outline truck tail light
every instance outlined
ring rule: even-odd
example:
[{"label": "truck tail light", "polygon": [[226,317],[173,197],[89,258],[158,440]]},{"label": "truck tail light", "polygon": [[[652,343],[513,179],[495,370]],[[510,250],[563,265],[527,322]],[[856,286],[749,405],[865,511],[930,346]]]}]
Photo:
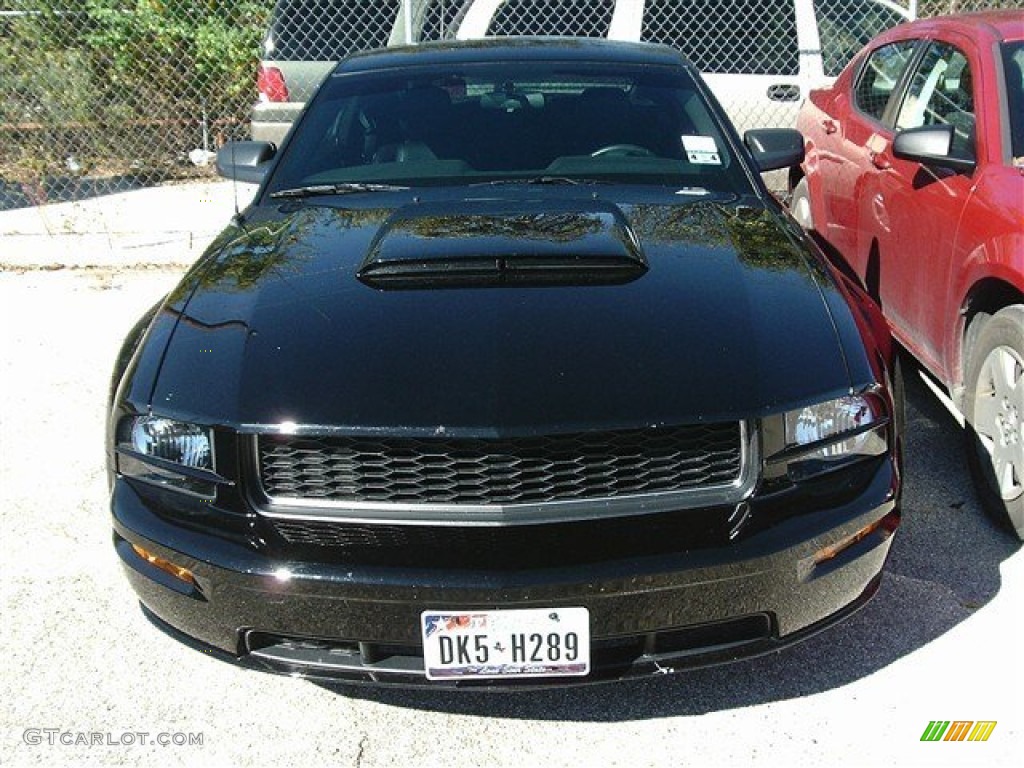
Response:
[{"label": "truck tail light", "polygon": [[267,67],[260,65],[258,69],[257,84],[260,102],[288,102],[289,94],[282,71],[275,67]]}]

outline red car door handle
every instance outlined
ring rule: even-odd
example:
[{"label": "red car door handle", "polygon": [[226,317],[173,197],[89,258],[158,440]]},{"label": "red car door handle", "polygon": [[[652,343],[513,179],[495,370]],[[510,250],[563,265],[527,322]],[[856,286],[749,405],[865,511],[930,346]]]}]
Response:
[{"label": "red car door handle", "polygon": [[830,119],[823,119],[822,124],[823,128],[826,134],[830,135],[836,133],[838,130],[838,126],[834,120]]},{"label": "red car door handle", "polygon": [[882,153],[871,151],[869,155],[872,165],[879,169],[884,170],[890,168],[891,164]]}]

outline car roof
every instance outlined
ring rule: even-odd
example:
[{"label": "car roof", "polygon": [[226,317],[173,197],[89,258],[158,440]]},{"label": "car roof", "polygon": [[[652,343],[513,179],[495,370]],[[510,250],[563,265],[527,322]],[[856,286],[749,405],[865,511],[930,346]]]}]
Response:
[{"label": "car roof", "polygon": [[972,36],[981,44],[985,39],[996,42],[1024,40],[1024,14],[1019,10],[991,10],[922,19],[900,25],[884,35],[901,38],[926,35],[930,32],[955,31]]},{"label": "car roof", "polygon": [[627,65],[692,66],[678,50],[659,44],[616,41],[594,38],[524,37],[492,37],[483,39],[423,43],[413,46],[389,47],[355,54],[341,61],[334,72],[347,74],[365,71],[439,64],[509,61],[591,61]]}]

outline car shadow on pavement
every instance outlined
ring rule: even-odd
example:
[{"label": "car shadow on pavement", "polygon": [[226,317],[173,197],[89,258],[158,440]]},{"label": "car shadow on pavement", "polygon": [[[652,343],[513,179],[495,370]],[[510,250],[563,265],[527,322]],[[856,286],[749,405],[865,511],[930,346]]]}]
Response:
[{"label": "car shadow on pavement", "polygon": [[615,722],[700,714],[796,698],[833,689],[866,677],[921,649],[985,607],[1001,588],[999,565],[1021,548],[1014,538],[984,516],[970,483],[958,423],[913,372],[907,374],[906,476],[902,526],[896,537],[879,592],[867,606],[842,623],[795,646],[764,656],[727,665],[611,684],[510,692],[382,689],[351,685],[314,683],[347,697],[400,707],[478,716],[549,721]]}]

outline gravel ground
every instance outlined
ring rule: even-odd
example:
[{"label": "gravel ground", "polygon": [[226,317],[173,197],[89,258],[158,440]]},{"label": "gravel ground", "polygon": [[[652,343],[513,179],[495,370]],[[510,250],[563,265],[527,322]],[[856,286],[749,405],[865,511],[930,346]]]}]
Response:
[{"label": "gravel ground", "polygon": [[[3,401],[0,429],[0,611],[0,652],[3,656],[0,714],[0,763],[7,765],[248,765],[457,766],[732,765],[756,761],[764,765],[1010,765],[1024,753],[1021,647],[1024,561],[1016,542],[982,517],[962,464],[956,423],[921,384],[911,380],[905,517],[879,596],[842,625],[781,653],[735,665],[610,686],[514,694],[379,691],[352,687],[333,688],[233,667],[187,647],[157,630],[141,613],[110,545],[103,468],[103,414],[110,367],[121,336],[139,314],[172,285],[180,273],[168,270],[0,271],[0,360]],[[930,720],[997,720],[989,742],[922,743],[919,738]]]}]

